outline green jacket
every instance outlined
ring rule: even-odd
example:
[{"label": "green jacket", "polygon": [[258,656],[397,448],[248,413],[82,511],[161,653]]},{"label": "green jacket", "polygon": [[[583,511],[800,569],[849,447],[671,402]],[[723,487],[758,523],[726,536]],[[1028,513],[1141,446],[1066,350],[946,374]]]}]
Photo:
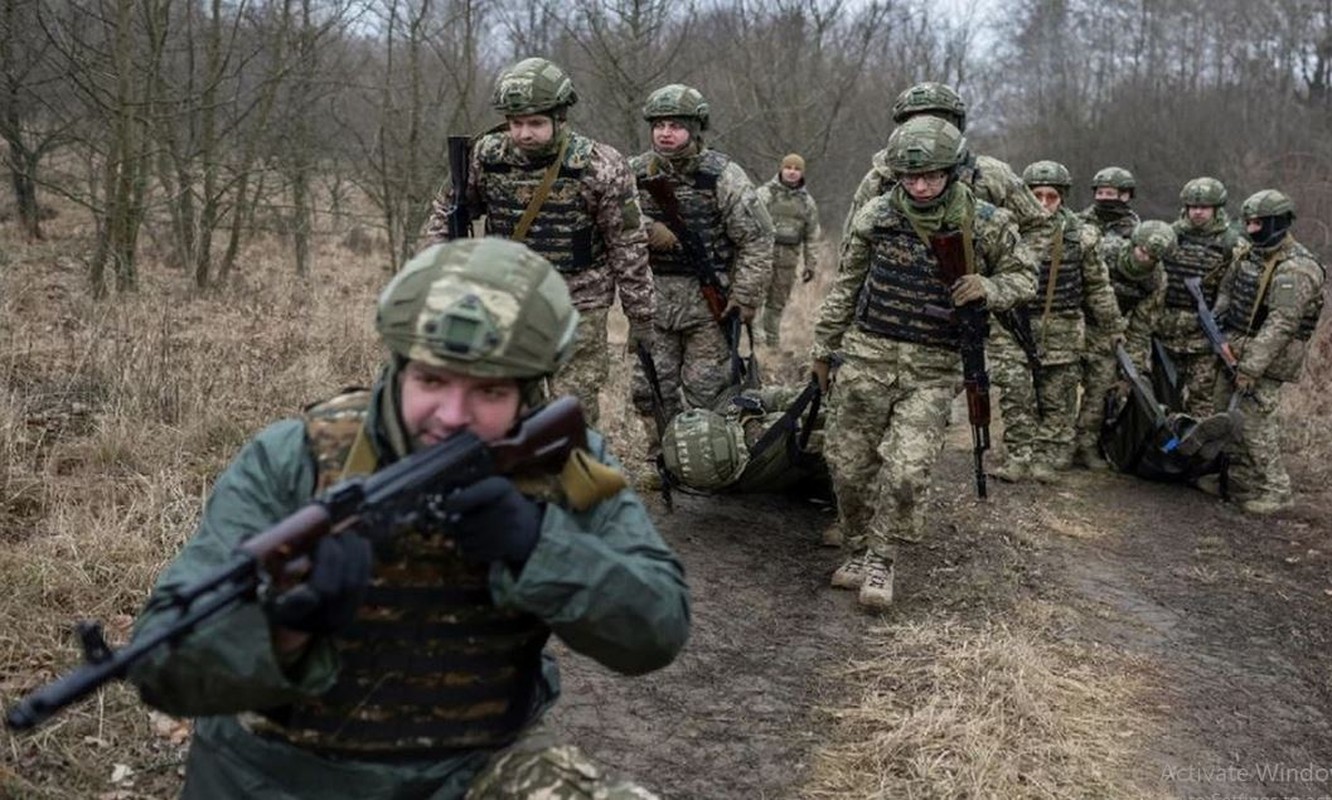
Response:
[{"label": "green jacket", "polygon": [[[339,659],[331,642],[316,639],[297,663],[283,665],[272,648],[270,624],[258,603],[245,602],[134,669],[129,678],[152,705],[176,716],[198,717],[183,798],[459,798],[492,751],[463,752],[441,761],[390,764],[326,759],[286,743],[259,738],[240,726],[235,713],[284,705],[304,695],[316,695],[333,686]],[[498,563],[492,566],[490,589],[495,603],[519,608],[540,618],[572,649],[624,674],[642,674],[668,665],[684,645],[689,629],[689,595],[680,562],[662,541],[637,496],[628,489],[580,514],[547,505],[538,543],[519,575]],[[295,511],[312,497],[315,471],[302,420],[286,420],[270,426],[249,442],[216,482],[195,535],[161,575],[136,628],[136,637],[170,622],[176,613],[165,604],[173,588],[187,585],[226,562],[238,543]],[[548,653],[531,720],[535,725],[559,695],[558,668]],[[617,465],[599,435],[589,433],[589,449],[603,463]]]}]

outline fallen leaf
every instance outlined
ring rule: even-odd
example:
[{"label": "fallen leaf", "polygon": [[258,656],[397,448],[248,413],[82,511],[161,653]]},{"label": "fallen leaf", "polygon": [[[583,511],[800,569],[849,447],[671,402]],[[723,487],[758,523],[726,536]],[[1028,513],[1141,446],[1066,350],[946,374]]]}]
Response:
[{"label": "fallen leaf", "polygon": [[150,725],[154,734],[160,738],[166,739],[175,745],[184,744],[191,737],[192,727],[190,721],[185,719],[178,719],[157,711],[148,711]]},{"label": "fallen leaf", "polygon": [[83,742],[86,744],[94,745],[100,748],[105,748],[110,746],[110,742],[101,738],[93,736],[85,736]]},{"label": "fallen leaf", "polygon": [[110,780],[111,783],[116,784],[124,782],[134,774],[132,768],[125,764],[114,764]]}]

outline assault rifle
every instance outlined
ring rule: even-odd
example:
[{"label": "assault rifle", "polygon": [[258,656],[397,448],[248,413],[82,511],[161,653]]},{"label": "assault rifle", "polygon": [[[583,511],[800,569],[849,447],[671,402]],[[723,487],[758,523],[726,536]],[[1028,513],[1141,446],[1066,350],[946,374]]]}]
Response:
[{"label": "assault rifle", "polygon": [[1031,376],[1038,417],[1044,419],[1046,415],[1046,410],[1042,395],[1044,380],[1040,349],[1035,339],[1031,321],[1031,313],[1027,308],[996,312],[996,319],[1010,334],[1023,352]]},{"label": "assault rifle", "polygon": [[561,468],[573,450],[585,447],[585,425],[581,408],[573,397],[561,397],[523,419],[506,438],[487,444],[470,432],[462,432],[369,475],[342,481],[267,530],[241,542],[228,563],[196,582],[173,592],[166,601],[180,612],[175,621],[140,637],[118,651],[111,651],[97,623],[83,622],[77,625],[86,663],[17,702],[7,713],[6,724],[12,730],[28,730],[110,681],[125,678],[130,668],[155,650],[175,644],[207,620],[243,602],[266,598],[310,568],[307,555],[319,538],[345,528],[382,542],[419,521],[444,518],[441,502],[446,495],[490,475]]},{"label": "assault rifle", "polygon": [[[1174,435],[1164,410],[1147,380],[1136,367],[1123,343],[1115,345],[1115,357],[1121,372],[1130,385],[1130,391],[1136,395],[1138,404],[1150,415],[1154,431],[1165,432],[1165,439],[1157,444],[1162,453],[1171,453],[1179,446],[1179,439]],[[1142,457],[1141,449],[1134,456],[1125,469],[1131,471]]]},{"label": "assault rifle", "polygon": [[700,292],[715,322],[721,326],[729,348],[734,352],[739,347],[738,332],[734,335],[725,318],[727,291],[711,254],[698,233],[690,230],[683,219],[673,185],[665,175],[658,175],[643,180],[641,184],[663,215],[662,221],[675,236],[684,259],[697,275]]},{"label": "assault rifle", "polygon": [[1208,304],[1201,288],[1201,278],[1195,276],[1184,279],[1184,285],[1195,301],[1199,323],[1208,341],[1216,355],[1221,359],[1223,367],[1232,385],[1233,385],[1238,374],[1238,361],[1225,334],[1221,329]]},{"label": "assault rifle", "polygon": [[467,201],[470,164],[470,136],[450,135],[447,139],[447,146],[453,204],[447,213],[447,239],[452,240],[469,237],[471,233],[471,212]]},{"label": "assault rifle", "polygon": [[[660,378],[652,355],[643,341],[636,341],[635,346],[637,357],[650,391],[651,408],[658,442],[663,439],[670,421],[667,415],[666,406],[660,383]],[[673,512],[673,500],[671,492],[673,479],[666,467],[663,455],[659,452],[655,458],[654,465],[660,479],[662,498],[668,512]]]},{"label": "assault rifle", "polygon": [[[926,312],[936,314],[941,311],[954,321],[959,331],[964,387],[967,401],[968,417],[972,432],[975,480],[977,497],[986,498],[987,492],[983,458],[991,444],[989,427],[991,416],[989,393],[989,378],[985,362],[985,341],[989,334],[989,312],[982,300],[947,310],[927,306]],[[950,287],[968,272],[966,246],[961,230],[945,233],[937,233],[929,236],[929,243],[939,267],[942,280]]]}]

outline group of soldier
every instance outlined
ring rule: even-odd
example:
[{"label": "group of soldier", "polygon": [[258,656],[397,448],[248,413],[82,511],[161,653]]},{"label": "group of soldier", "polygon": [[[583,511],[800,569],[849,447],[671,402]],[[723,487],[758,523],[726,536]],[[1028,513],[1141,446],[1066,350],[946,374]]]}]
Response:
[{"label": "group of soldier", "polygon": [[[697,89],[674,83],[650,93],[643,108],[652,149],[631,159],[569,128],[568,112],[579,98],[566,72],[535,57],[508,67],[497,80],[492,102],[505,124],[471,142],[466,181],[436,198],[426,246],[382,292],[376,324],[389,356],[372,389],[337,396],[258,434],[217,481],[196,534],[160,578],[135,633],[146,636],[179,618],[191,581],[225,563],[237,544],[299,512],[321,491],[416,456],[465,432],[493,444],[553,394],[574,394],[594,427],[611,362],[606,316],[617,295],[629,322],[629,350],[639,355],[631,399],[647,425],[655,462],[666,485],[720,493],[828,485],[839,517],[823,538],[847,550],[831,585],[854,591],[865,609],[890,607],[899,546],[923,537],[926,495],[960,384],[967,387],[969,412],[981,412],[990,372],[1001,389],[1007,459],[999,478],[1046,481],[1076,464],[1104,468],[1103,408],[1118,418],[1125,395],[1151,396],[1150,387],[1116,381],[1113,349],[1160,372],[1173,359],[1181,401],[1151,397],[1151,450],[1228,463],[1229,493],[1250,513],[1280,510],[1292,494],[1278,451],[1275,412],[1281,384],[1298,378],[1321,307],[1322,266],[1289,232],[1295,209],[1286,195],[1266,189],[1243,202],[1243,236],[1227,223],[1225,187],[1207,177],[1185,185],[1179,222],[1138,222],[1131,209],[1133,178],[1121,168],[1097,173],[1095,205],[1079,215],[1064,206],[1072,179],[1059,163],[1035,162],[1020,177],[1001,161],[969,152],[965,105],[950,87],[926,82],[904,91],[892,110],[897,127],[855,193],[834,275],[814,327],[808,385],[755,388],[752,362],[736,364],[740,331],[757,319],[764,344],[778,345],[781,310],[796,278],[812,279],[820,232],[799,156],[786,156],[773,180],[757,190],[738,163],[706,145],[710,108]],[[175,714],[199,717],[186,771],[185,797],[652,797],[640,786],[607,777],[576,750],[556,741],[541,720],[560,692],[548,636],[627,675],[669,664],[689,634],[689,595],[681,567],[599,435],[589,431],[584,445],[530,475],[490,475],[395,519],[372,515],[317,542],[304,577],[282,579],[138,665],[130,674],[146,701]],[[1232,358],[1220,362],[1200,327],[1185,277],[1197,277]],[[450,221],[461,206],[485,220],[486,237],[451,242]],[[988,445],[988,429],[972,418],[977,448]]]}]

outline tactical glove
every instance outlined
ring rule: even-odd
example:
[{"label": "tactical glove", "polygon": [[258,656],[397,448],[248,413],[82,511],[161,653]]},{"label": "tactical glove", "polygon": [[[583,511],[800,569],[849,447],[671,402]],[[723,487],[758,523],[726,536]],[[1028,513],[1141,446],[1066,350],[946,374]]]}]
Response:
[{"label": "tactical glove", "polygon": [[988,295],[988,286],[983,276],[976,274],[967,274],[958,279],[952,286],[951,298],[955,306],[960,306],[977,301],[984,301]]},{"label": "tactical glove", "polygon": [[811,365],[811,375],[817,380],[820,390],[825,393],[828,391],[830,383],[830,365],[829,361],[822,359],[815,359]]},{"label": "tactical glove", "polygon": [[537,543],[543,514],[542,506],[520,493],[510,480],[499,476],[490,476],[445,498],[443,508],[449,514],[450,528],[464,559],[472,563],[506,562],[515,572],[520,572]]},{"label": "tactical glove", "polygon": [[311,555],[311,569],[303,582],[273,598],[266,607],[270,619],[279,626],[296,631],[313,634],[330,634],[351,624],[363,600],[372,575],[373,555],[371,543],[359,535],[345,532],[320,538]]},{"label": "tactical glove", "polygon": [[756,308],[749,306],[740,304],[731,298],[728,302],[722,314],[723,318],[734,312],[738,313],[743,323],[751,323],[756,314]]},{"label": "tactical glove", "polygon": [[659,221],[651,221],[648,230],[648,245],[650,249],[660,251],[673,250],[678,244],[678,238],[665,224]]}]

